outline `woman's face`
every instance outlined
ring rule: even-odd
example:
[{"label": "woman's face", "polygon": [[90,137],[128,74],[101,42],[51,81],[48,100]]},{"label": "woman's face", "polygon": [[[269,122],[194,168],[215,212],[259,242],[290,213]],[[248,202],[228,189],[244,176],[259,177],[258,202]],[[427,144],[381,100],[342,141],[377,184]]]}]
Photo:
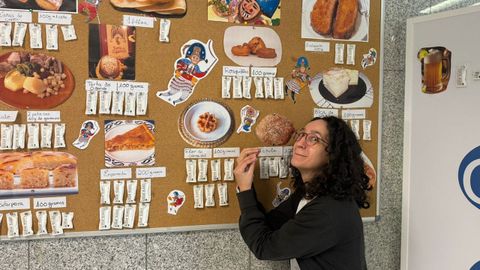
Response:
[{"label": "woman's face", "polygon": [[[328,154],[326,150],[328,139],[328,132],[327,123],[323,120],[316,120],[307,124],[304,129],[305,134],[298,139],[294,144],[293,149],[293,154],[291,162],[291,165],[298,169],[302,175],[302,178],[316,176],[318,170],[328,162]],[[305,180],[309,182],[309,179]]]}]

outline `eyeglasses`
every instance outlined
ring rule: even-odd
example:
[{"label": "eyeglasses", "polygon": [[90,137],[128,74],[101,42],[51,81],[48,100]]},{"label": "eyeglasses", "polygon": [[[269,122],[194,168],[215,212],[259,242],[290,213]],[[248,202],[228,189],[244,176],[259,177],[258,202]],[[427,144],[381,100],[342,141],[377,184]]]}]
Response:
[{"label": "eyeglasses", "polygon": [[300,141],[304,136],[306,141],[307,145],[312,146],[320,142],[326,145],[329,143],[318,134],[316,133],[307,133],[303,129],[296,131],[293,137],[294,141],[296,142]]}]

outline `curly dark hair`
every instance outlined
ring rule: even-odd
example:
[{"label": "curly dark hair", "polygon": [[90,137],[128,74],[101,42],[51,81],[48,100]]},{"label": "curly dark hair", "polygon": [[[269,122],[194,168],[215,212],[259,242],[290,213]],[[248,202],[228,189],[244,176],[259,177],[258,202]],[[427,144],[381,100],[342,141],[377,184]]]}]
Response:
[{"label": "curly dark hair", "polygon": [[327,122],[328,136],[328,146],[325,147],[328,154],[328,163],[320,169],[318,176],[311,181],[304,183],[299,170],[292,166],[292,171],[294,178],[293,186],[295,190],[308,199],[318,196],[330,196],[338,200],[343,200],[354,199],[360,208],[369,208],[369,204],[366,191],[373,189],[368,184],[369,179],[364,170],[364,162],[361,156],[362,150],[353,132],[347,124],[342,120],[336,117],[328,116],[330,117],[314,118],[309,122],[320,120]]}]

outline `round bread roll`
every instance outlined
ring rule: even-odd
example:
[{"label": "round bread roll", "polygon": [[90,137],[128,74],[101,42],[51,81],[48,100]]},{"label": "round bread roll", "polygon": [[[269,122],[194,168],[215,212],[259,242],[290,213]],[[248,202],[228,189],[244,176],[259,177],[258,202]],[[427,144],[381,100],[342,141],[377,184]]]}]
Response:
[{"label": "round bread roll", "polygon": [[278,146],[287,144],[295,131],[295,129],[292,122],[284,116],[274,113],[275,114],[270,114],[264,117],[256,127],[256,134],[260,141],[267,145],[272,146]]},{"label": "round bread roll", "polygon": [[104,55],[106,56],[101,57],[97,66],[97,77],[104,79],[116,79],[121,78],[123,69],[122,67],[122,63],[116,58],[108,55]]},{"label": "round bread roll", "polygon": [[34,94],[39,95],[45,92],[47,87],[46,86],[41,79],[33,77],[26,77],[23,83],[23,88],[28,91]]}]

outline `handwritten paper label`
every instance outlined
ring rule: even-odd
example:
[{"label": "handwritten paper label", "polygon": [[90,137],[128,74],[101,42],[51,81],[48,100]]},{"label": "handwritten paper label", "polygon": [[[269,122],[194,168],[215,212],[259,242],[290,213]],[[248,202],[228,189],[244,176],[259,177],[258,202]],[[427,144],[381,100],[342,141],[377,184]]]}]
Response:
[{"label": "handwritten paper label", "polygon": [[66,25],[70,25],[72,22],[72,18],[71,14],[53,13],[39,12],[38,15],[38,23],[51,24]]},{"label": "handwritten paper label", "polygon": [[212,149],[208,149],[190,148],[185,148],[184,151],[184,157],[185,159],[200,158],[212,158]]},{"label": "handwritten paper label", "polygon": [[346,120],[349,119],[365,119],[366,117],[366,112],[364,109],[361,109],[357,110],[343,110],[342,113],[342,119]]},{"label": "handwritten paper label", "polygon": [[140,27],[153,28],[154,26],[154,18],[152,17],[134,16],[128,15],[124,15],[123,18],[123,25],[128,26]]},{"label": "handwritten paper label", "polygon": [[115,91],[117,88],[117,82],[113,81],[87,80],[85,82],[85,89],[88,91]]},{"label": "handwritten paper label", "polygon": [[213,151],[213,157],[216,158],[224,158],[239,157],[240,153],[240,148],[238,147],[234,147],[230,148],[214,148]]},{"label": "handwritten paper label", "polygon": [[133,92],[147,92],[149,84],[144,82],[117,82],[118,87],[118,91]]},{"label": "handwritten paper label", "polygon": [[67,207],[67,204],[66,197],[47,197],[45,198],[34,198],[33,201],[33,205],[34,209],[46,209],[59,208],[63,208]]},{"label": "handwritten paper label", "polygon": [[333,116],[338,117],[339,112],[338,109],[327,109],[315,108],[314,111],[314,117],[324,117]]},{"label": "handwritten paper label", "polygon": [[224,66],[223,69],[223,76],[249,76],[249,67],[242,67],[228,66]]},{"label": "handwritten paper label", "polygon": [[0,21],[7,22],[24,22],[28,23],[32,22],[32,13],[28,11],[22,11],[4,10],[0,10]]},{"label": "handwritten paper label", "polygon": [[27,111],[27,122],[60,122],[61,120],[60,111]]},{"label": "handwritten paper label", "polygon": [[3,122],[15,122],[18,114],[18,111],[0,111],[0,123]]},{"label": "handwritten paper label", "polygon": [[166,177],[166,167],[153,167],[149,168],[137,168],[136,171],[136,177],[139,178],[159,178]]},{"label": "handwritten paper label", "polygon": [[283,156],[292,156],[293,154],[293,146],[287,146],[283,147]]},{"label": "handwritten paper label", "polygon": [[278,69],[274,68],[256,67],[252,67],[251,74],[252,77],[275,77]]},{"label": "handwritten paper label", "polygon": [[278,156],[282,156],[283,152],[283,148],[281,147],[260,147],[260,151],[259,155],[260,157],[265,156],[271,157]]},{"label": "handwritten paper label", "polygon": [[21,199],[10,199],[0,200],[0,211],[18,210],[29,209],[30,209],[30,199],[28,198],[23,198]]},{"label": "handwritten paper label", "polygon": [[322,42],[310,41],[306,41],[305,44],[305,51],[316,52],[329,52],[330,50],[330,43],[328,42]]},{"label": "handwritten paper label", "polygon": [[100,178],[103,180],[118,179],[127,179],[132,178],[132,172],[131,168],[123,168],[119,169],[101,169],[100,175],[101,174]]}]

